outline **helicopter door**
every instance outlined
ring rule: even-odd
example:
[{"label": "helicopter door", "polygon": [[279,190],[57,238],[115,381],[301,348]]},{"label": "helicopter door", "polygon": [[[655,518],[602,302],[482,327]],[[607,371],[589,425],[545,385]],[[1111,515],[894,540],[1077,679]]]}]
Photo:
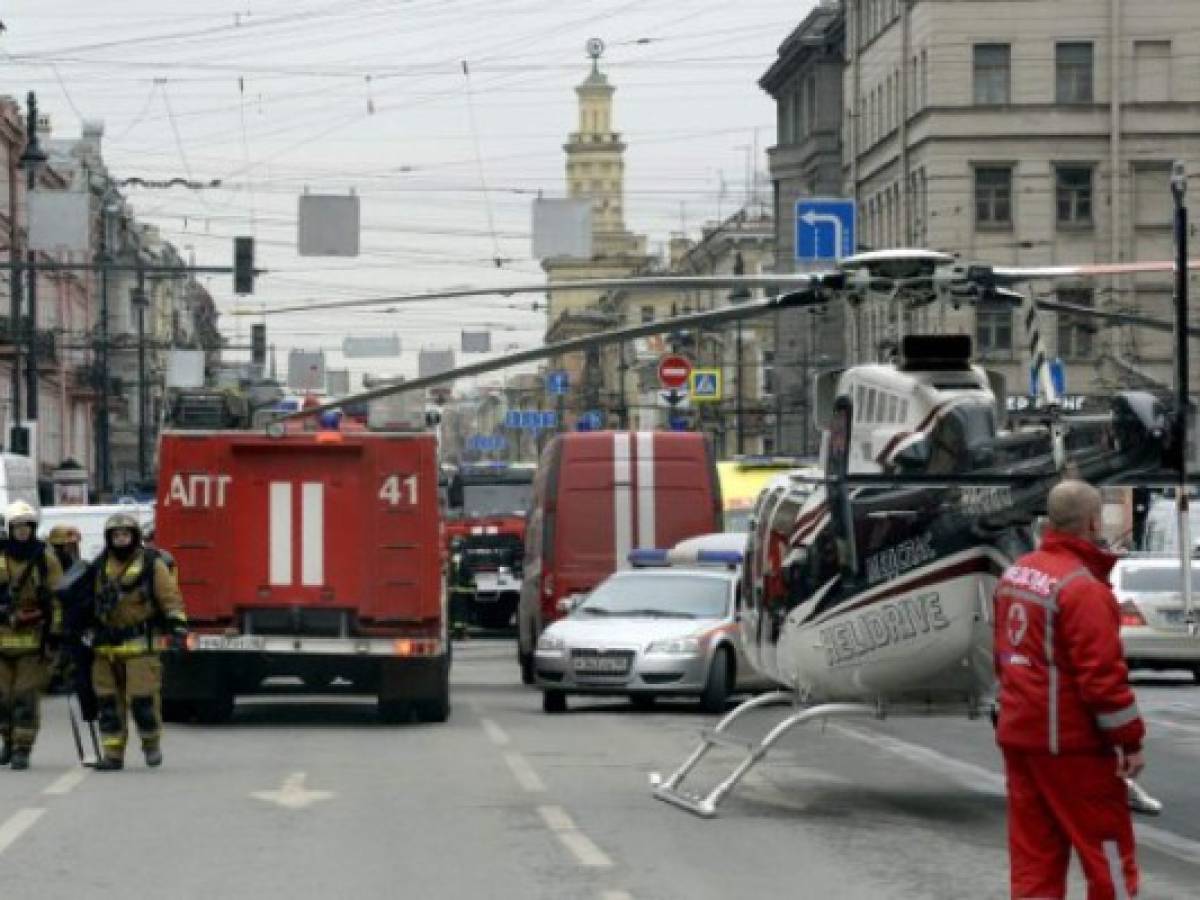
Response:
[{"label": "helicopter door", "polygon": [[853,405],[849,395],[841,395],[834,403],[829,425],[828,453],[826,463],[826,486],[830,515],[830,522],[837,545],[839,563],[844,572],[856,573],[858,569],[853,514],[850,496],[851,492],[846,480],[848,475],[853,417]]}]

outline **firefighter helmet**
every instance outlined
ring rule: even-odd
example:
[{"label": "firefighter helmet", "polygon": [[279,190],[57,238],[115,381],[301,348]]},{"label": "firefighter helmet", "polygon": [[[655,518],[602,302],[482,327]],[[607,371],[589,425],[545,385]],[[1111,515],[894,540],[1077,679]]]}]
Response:
[{"label": "firefighter helmet", "polygon": [[115,513],[109,517],[106,521],[104,529],[106,536],[115,529],[127,529],[135,533],[135,535],[140,535],[141,529],[140,525],[135,517],[127,513]]},{"label": "firefighter helmet", "polygon": [[38,512],[29,504],[24,501],[15,501],[8,505],[5,511],[5,523],[10,530],[17,525],[26,524],[36,528],[39,520]]},{"label": "firefighter helmet", "polygon": [[72,543],[77,544],[81,542],[81,534],[79,530],[73,526],[57,525],[50,529],[47,539],[48,543],[54,546],[64,546]]}]

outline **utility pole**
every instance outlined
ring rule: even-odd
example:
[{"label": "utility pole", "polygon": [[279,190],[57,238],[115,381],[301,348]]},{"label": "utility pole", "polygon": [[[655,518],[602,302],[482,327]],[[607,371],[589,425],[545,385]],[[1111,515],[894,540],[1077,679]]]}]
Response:
[{"label": "utility pole", "polygon": [[99,247],[100,279],[100,309],[98,334],[99,392],[96,427],[96,457],[98,472],[98,491],[103,497],[110,489],[109,393],[110,387],[109,364],[109,265],[111,261],[109,235],[109,213],[106,188],[101,204],[101,223]]},{"label": "utility pole", "polygon": [[1177,409],[1175,428],[1178,457],[1178,478],[1177,501],[1179,521],[1179,540],[1184,618],[1190,633],[1194,636],[1200,633],[1200,620],[1194,607],[1192,571],[1189,564],[1193,549],[1191,534],[1187,477],[1190,398],[1189,373],[1189,337],[1188,330],[1189,308],[1188,211],[1186,206],[1187,174],[1184,162],[1176,161],[1173,168],[1171,184],[1174,201],[1174,223],[1176,258],[1175,273],[1176,333],[1176,367]]},{"label": "utility pole", "polygon": [[[29,320],[27,376],[27,419],[33,423],[38,419],[39,393],[38,387],[37,304],[37,277],[36,252],[31,243],[27,248]],[[36,189],[39,172],[48,159],[39,142],[37,129],[38,121],[36,94],[31,91],[27,94],[26,146],[18,163],[26,170],[27,182],[26,206],[30,213],[32,196]],[[27,211],[27,229],[31,224],[30,215]]]},{"label": "utility pole", "polygon": [[147,453],[147,429],[146,424],[147,404],[146,353],[145,314],[148,301],[145,285],[145,272],[140,267],[137,274],[137,286],[131,293],[131,298],[137,313],[138,369],[138,462],[139,482],[144,483],[148,476]]},{"label": "utility pole", "polygon": [[743,362],[742,318],[737,318],[736,323],[735,341],[736,339],[735,356],[736,378],[735,413],[737,454],[744,455],[743,393],[743,383],[744,379]]}]

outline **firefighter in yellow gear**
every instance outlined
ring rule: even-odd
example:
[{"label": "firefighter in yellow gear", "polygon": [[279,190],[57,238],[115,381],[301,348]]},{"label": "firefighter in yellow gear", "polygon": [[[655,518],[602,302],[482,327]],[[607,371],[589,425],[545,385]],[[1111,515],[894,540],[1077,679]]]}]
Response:
[{"label": "firefighter in yellow gear", "polygon": [[126,513],[111,515],[105,525],[105,549],[92,564],[93,586],[93,648],[95,655],[91,677],[97,697],[103,757],[95,767],[100,771],[116,771],[122,769],[128,732],[127,719],[132,716],[139,733],[147,766],[161,766],[161,662],[158,655],[164,638],[179,649],[185,644],[187,620],[182,597],[172,570],[159,552],[144,546],[139,521]]},{"label": "firefighter in yellow gear", "polygon": [[8,535],[0,548],[0,765],[10,765],[13,770],[27,770],[40,723],[40,697],[45,692],[53,668],[52,657],[62,630],[61,611],[53,592],[64,573],[56,555],[36,537],[39,514],[27,503],[17,500],[5,509],[5,519]]}]

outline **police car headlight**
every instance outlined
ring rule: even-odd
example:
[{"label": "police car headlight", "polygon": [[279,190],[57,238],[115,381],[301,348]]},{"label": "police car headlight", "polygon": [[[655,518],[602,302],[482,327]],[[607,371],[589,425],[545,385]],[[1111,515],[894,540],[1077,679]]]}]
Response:
[{"label": "police car headlight", "polygon": [[694,637],[653,641],[647,646],[646,653],[657,655],[670,655],[674,656],[695,654],[700,649],[700,639]]},{"label": "police car headlight", "polygon": [[560,654],[565,651],[566,647],[565,640],[561,637],[548,633],[544,633],[538,638],[537,648],[537,652],[544,653],[556,653]]}]

